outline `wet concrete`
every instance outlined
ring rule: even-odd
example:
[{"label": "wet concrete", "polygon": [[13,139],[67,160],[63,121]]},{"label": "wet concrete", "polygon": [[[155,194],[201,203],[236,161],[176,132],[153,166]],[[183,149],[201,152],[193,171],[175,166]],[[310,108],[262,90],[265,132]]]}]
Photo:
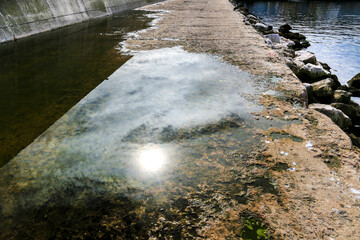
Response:
[{"label": "wet concrete", "polygon": [[[263,110],[255,97],[272,85],[274,79],[250,74],[222,61],[218,57],[202,54],[189,53],[179,48],[168,48],[138,53],[83,99],[29,146],[0,170],[1,226],[1,237],[19,239],[29,238],[46,239],[82,238],[86,239],[103,238],[127,238],[165,237],[178,239],[182,237],[199,237],[205,221],[230,221],[231,217],[222,215],[238,204],[247,204],[254,196],[249,195],[252,189],[259,189],[259,194],[278,195],[269,177],[255,178],[241,178],[241,171],[254,156],[248,153],[261,151],[264,147],[258,129],[267,128],[271,125],[283,126],[286,121],[255,120],[251,112]],[[232,237],[241,236],[241,223],[236,221],[232,225]]]},{"label": "wet concrete", "polygon": [[[0,170],[1,234],[0,238],[25,239],[179,239],[187,238],[230,239],[314,239],[339,238],[350,239],[359,232],[358,171],[359,156],[345,133],[320,113],[305,108],[306,97],[300,82],[285,65],[285,61],[266,45],[256,31],[242,22],[243,18],[227,0],[174,0],[145,7],[159,17],[156,26],[147,31],[132,33],[121,47],[136,55],[75,106],[22,152]],[[339,159],[327,164],[326,158]]]}]

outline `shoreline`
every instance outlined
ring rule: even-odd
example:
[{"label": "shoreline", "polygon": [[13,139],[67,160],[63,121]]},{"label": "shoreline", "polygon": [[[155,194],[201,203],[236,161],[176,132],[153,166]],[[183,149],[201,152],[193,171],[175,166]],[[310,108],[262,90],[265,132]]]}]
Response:
[{"label": "shoreline", "polygon": [[269,26],[262,22],[260,18],[256,16],[244,7],[242,3],[237,4],[237,1],[229,0],[234,6],[234,10],[238,11],[246,17],[245,24],[250,24],[263,36],[266,43],[277,52],[281,55],[286,58],[286,63],[296,76],[300,79],[307,90],[308,100],[308,106],[330,117],[333,121],[336,124],[346,132],[355,146],[360,147],[360,123],[359,119],[360,113],[360,105],[352,100],[352,97],[360,97],[360,89],[352,86],[349,87],[349,83],[359,78],[359,74],[355,75],[347,84],[341,85],[336,75],[331,73],[331,69],[327,63],[317,61],[315,54],[306,50],[311,45],[303,34],[291,32],[292,28],[289,24],[281,25],[278,31],[274,31],[273,27]]}]

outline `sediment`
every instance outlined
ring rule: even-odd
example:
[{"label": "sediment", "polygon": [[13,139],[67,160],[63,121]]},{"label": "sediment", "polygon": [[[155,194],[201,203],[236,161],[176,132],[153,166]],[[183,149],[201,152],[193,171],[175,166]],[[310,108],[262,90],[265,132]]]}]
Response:
[{"label": "sediment", "polygon": [[[262,157],[249,157],[248,164],[261,167],[254,167],[250,173],[264,177],[263,169],[267,169],[266,176],[270,176],[277,189],[278,196],[266,193],[256,197],[243,206],[234,208],[230,211],[233,216],[207,222],[205,227],[199,232],[200,236],[221,239],[235,237],[234,232],[226,226],[235,221],[241,223],[239,215],[246,214],[260,218],[271,231],[269,238],[280,239],[356,239],[360,232],[359,181],[359,149],[353,146],[349,137],[325,115],[307,107],[307,92],[301,82],[286,64],[285,58],[269,47],[253,27],[244,23],[245,17],[240,13],[233,10],[233,5],[227,0],[200,0],[196,1],[175,0],[149,6],[142,9],[154,12],[161,16],[158,20],[156,27],[126,41],[125,46],[133,52],[177,46],[181,46],[188,51],[192,52],[213,54],[234,65],[253,74],[279,77],[283,80],[275,84],[274,89],[282,93],[282,97],[264,94],[259,98],[265,110],[254,114],[254,119],[263,118],[272,119],[281,118],[297,120],[282,129],[271,128],[261,132],[265,150],[254,154]],[[279,138],[271,137],[274,131],[285,136],[293,136],[304,141],[295,141],[290,137]],[[286,166],[283,170],[279,170],[279,166]]]}]

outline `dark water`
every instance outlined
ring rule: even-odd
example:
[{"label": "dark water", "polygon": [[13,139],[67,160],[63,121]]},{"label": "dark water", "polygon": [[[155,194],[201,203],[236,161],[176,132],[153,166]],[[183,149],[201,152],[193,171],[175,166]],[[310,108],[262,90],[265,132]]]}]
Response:
[{"label": "dark water", "polygon": [[128,11],[118,15],[72,26],[48,33],[24,39],[14,43],[0,45],[0,156],[0,167],[4,164],[30,143],[88,93],[104,80],[129,59],[129,56],[121,55],[116,48],[124,38],[126,33],[148,27],[150,19],[144,16],[144,11]]},{"label": "dark water", "polygon": [[254,76],[211,55],[189,53],[178,47],[138,53],[92,91],[31,144],[7,164],[0,169],[0,239],[191,239],[199,237],[211,226],[211,222],[221,222],[227,226],[229,239],[237,239],[241,234],[240,206],[256,196],[250,189],[258,188],[259,194],[278,194],[270,177],[257,178],[248,171],[258,166],[247,166],[246,163],[261,159],[260,151],[264,148],[263,137],[257,130],[284,126],[288,121],[278,119],[270,121],[265,118],[255,120],[251,112],[263,110],[256,99],[280,78],[269,76]]},{"label": "dark water", "polygon": [[258,16],[262,17],[265,22],[277,27],[285,23],[289,23],[295,31],[301,32],[307,37],[311,44],[308,50],[315,53],[319,61],[328,63],[333,70],[331,71],[338,76],[340,81],[344,84],[360,71],[360,1],[247,1],[247,7]]}]

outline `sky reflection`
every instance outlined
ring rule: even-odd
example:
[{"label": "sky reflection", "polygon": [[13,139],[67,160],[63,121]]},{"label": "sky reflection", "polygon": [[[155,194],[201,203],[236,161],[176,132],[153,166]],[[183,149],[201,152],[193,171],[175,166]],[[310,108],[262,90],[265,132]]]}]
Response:
[{"label": "sky reflection", "polygon": [[159,147],[155,146],[148,146],[141,150],[139,154],[138,161],[140,167],[143,171],[150,172],[157,172],[161,171],[166,163],[167,159],[167,156],[164,150]]}]

